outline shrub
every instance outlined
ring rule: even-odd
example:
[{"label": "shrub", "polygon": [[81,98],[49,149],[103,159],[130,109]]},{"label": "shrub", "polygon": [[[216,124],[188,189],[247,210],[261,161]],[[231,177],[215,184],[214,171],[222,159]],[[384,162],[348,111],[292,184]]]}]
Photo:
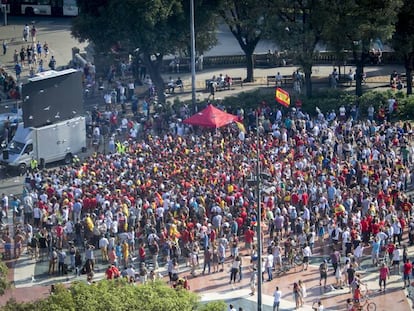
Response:
[{"label": "shrub", "polygon": [[[384,91],[367,91],[359,98],[352,92],[336,89],[322,89],[314,91],[312,98],[306,98],[305,95],[298,95],[291,93],[291,106],[294,107],[297,100],[302,100],[302,110],[307,113],[313,116],[316,114],[316,107],[318,107],[324,114],[333,110],[338,112],[340,106],[344,105],[346,107],[358,103],[361,117],[366,117],[368,108],[372,104],[377,113],[381,105],[388,105],[388,101],[392,96],[397,100],[398,104],[397,116],[402,119],[410,119],[414,118],[414,96],[408,96],[402,92],[394,92],[390,90]],[[229,112],[235,112],[237,108],[242,107],[246,110],[255,109],[260,103],[264,101],[271,105],[274,104],[274,107],[283,107],[275,101],[274,89],[263,88],[248,92],[243,92],[234,96],[224,98],[222,102]],[[173,104],[179,106],[179,101]],[[191,102],[185,102],[188,104],[191,106]],[[200,104],[205,106],[206,102]]]}]

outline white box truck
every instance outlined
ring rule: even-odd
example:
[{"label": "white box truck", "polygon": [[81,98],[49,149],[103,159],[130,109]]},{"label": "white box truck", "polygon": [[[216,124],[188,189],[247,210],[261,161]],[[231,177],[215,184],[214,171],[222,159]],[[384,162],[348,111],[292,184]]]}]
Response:
[{"label": "white box truck", "polygon": [[16,168],[21,173],[25,172],[30,165],[31,159],[36,159],[41,167],[46,164],[62,160],[67,164],[71,163],[72,159],[74,155],[86,150],[86,130],[85,117],[78,117],[37,128],[33,127],[26,128],[19,125],[14,137],[8,146],[3,152],[1,158],[1,162],[7,166],[12,168]]}]

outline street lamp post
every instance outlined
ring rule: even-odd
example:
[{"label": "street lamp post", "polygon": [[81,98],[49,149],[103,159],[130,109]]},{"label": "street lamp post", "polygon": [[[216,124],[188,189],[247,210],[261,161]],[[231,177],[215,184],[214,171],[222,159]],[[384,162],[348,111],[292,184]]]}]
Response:
[{"label": "street lamp post", "polygon": [[4,26],[7,26],[7,8],[6,4],[4,4],[0,7],[2,7],[2,10],[4,14]]},{"label": "street lamp post", "polygon": [[257,269],[258,273],[257,279],[258,283],[257,300],[257,310],[260,311],[262,310],[262,250],[261,227],[261,183],[260,160],[260,146],[259,119],[259,115],[257,111],[256,116],[256,146],[257,150],[256,155],[257,159],[256,160],[256,181],[257,203],[258,214],[257,219],[257,241],[258,261],[258,265]]},{"label": "street lamp post", "polygon": [[195,110],[197,111],[196,102],[196,80],[195,59],[195,37],[194,16],[194,0],[190,0],[190,19],[191,39],[191,78],[192,84],[191,82],[192,88],[192,104]]}]

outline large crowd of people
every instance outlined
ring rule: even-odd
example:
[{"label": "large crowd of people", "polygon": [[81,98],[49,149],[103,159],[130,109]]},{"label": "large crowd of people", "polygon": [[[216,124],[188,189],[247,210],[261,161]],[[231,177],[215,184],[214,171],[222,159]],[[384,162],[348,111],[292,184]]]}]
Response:
[{"label": "large crowd of people", "polygon": [[[246,111],[241,107],[235,112],[248,128],[247,133],[232,125],[212,131],[183,125],[182,120],[189,116],[189,110],[184,106],[173,116],[162,112],[153,114],[147,98],[140,105],[124,81],[115,87],[121,91],[106,95],[104,112],[96,109],[90,114],[96,153],[70,165],[41,170],[34,167],[25,175],[25,190],[21,198],[2,193],[0,221],[11,216],[18,225],[13,237],[6,228],[2,234],[6,258],[19,257],[26,243],[33,260],[48,260],[48,274],[65,274],[72,270],[76,276],[86,273],[92,282],[96,262],[107,265],[105,276],[109,279],[125,276],[132,282],[144,283],[157,278],[161,264],[166,265],[170,283],[177,287],[189,288],[188,280],[180,274],[180,263],[190,267],[191,274],[227,273],[225,265],[230,264],[229,284],[242,281],[244,272],[250,271],[251,294],[255,294],[258,264],[262,265],[263,278],[272,283],[277,270],[294,262],[299,256],[305,270],[312,254],[319,252],[328,258],[319,267],[321,286],[327,288],[328,269],[335,273],[335,287],[350,287],[355,303],[359,300],[361,281],[356,271],[364,255],[372,255],[372,264],[379,266],[380,286],[385,292],[387,276],[404,268],[404,286],[413,273],[404,243],[414,244],[413,198],[407,195],[407,190],[414,184],[412,130],[409,122],[393,121],[391,110],[385,118],[371,106],[368,110],[368,119],[361,119],[356,106],[323,114],[320,110],[313,117],[297,109],[284,109],[262,102],[257,109]],[[296,282],[293,291],[297,308],[302,304],[307,289],[302,282]],[[258,207],[254,181],[258,164],[263,178],[260,207]],[[258,263],[257,238],[263,240],[263,263]],[[255,229],[259,216],[263,224],[263,237],[257,237]],[[108,134],[107,148],[99,148],[99,135]],[[281,292],[276,290],[275,307],[279,308]],[[125,103],[132,101],[129,114]],[[241,253],[250,255],[247,263]],[[112,74],[109,82],[117,79]],[[256,141],[257,130],[260,142]]]},{"label": "large crowd of people", "polygon": [[[80,273],[93,273],[96,259],[108,264],[107,277],[112,278],[118,275],[112,267],[120,268],[126,276],[136,277],[145,283],[149,274],[154,276],[160,263],[167,263],[171,283],[179,279],[178,263],[184,261],[195,275],[199,263],[204,260],[204,273],[219,271],[220,264],[231,260],[231,283],[242,278],[240,250],[250,252],[252,265],[257,264],[255,228],[259,216],[264,224],[264,254],[263,271],[267,271],[269,282],[273,279],[274,268],[297,255],[302,254],[304,267],[316,246],[332,241],[331,263],[335,272],[346,264],[347,284],[356,288],[356,274],[349,269],[357,265],[367,246],[371,245],[373,264],[378,264],[381,249],[392,247],[392,264],[397,265],[409,259],[394,253],[401,251],[407,231],[410,245],[414,243],[414,221],[412,217],[412,198],[405,194],[414,180],[411,169],[413,162],[412,131],[409,123],[381,121],[355,120],[348,112],[343,118],[332,112],[312,117],[297,110],[285,111],[262,103],[258,110],[245,112],[240,108],[237,113],[251,131],[243,135],[237,126],[230,126],[213,131],[195,129],[170,120],[170,125],[157,130],[150,128],[141,138],[131,139],[106,153],[96,153],[82,161],[48,170],[34,170],[25,176],[25,192],[21,200],[3,194],[2,205],[4,216],[14,217],[24,225],[14,236],[3,235],[7,250],[12,248],[12,240],[17,257],[24,241],[29,246],[35,260],[49,258],[49,274],[55,273],[56,266],[63,275],[66,265]],[[262,191],[259,215],[256,194],[250,182],[256,173],[257,149],[261,173],[266,177]],[[256,112],[259,116],[260,142],[258,146],[254,133]],[[135,272],[131,258],[141,263]],[[321,281],[326,277],[321,267]],[[102,256],[93,253],[99,249]]]}]

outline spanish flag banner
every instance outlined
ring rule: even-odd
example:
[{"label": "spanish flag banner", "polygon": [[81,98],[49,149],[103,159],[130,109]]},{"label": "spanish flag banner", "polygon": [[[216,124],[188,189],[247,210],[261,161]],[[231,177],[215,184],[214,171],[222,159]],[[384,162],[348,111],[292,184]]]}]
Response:
[{"label": "spanish flag banner", "polygon": [[282,105],[286,107],[289,107],[290,105],[290,97],[288,92],[280,88],[276,88],[275,97],[276,101],[280,103]]},{"label": "spanish flag banner", "polygon": [[235,122],[238,128],[241,132],[246,133],[246,131],[245,127],[243,123],[239,121],[237,121]]}]

